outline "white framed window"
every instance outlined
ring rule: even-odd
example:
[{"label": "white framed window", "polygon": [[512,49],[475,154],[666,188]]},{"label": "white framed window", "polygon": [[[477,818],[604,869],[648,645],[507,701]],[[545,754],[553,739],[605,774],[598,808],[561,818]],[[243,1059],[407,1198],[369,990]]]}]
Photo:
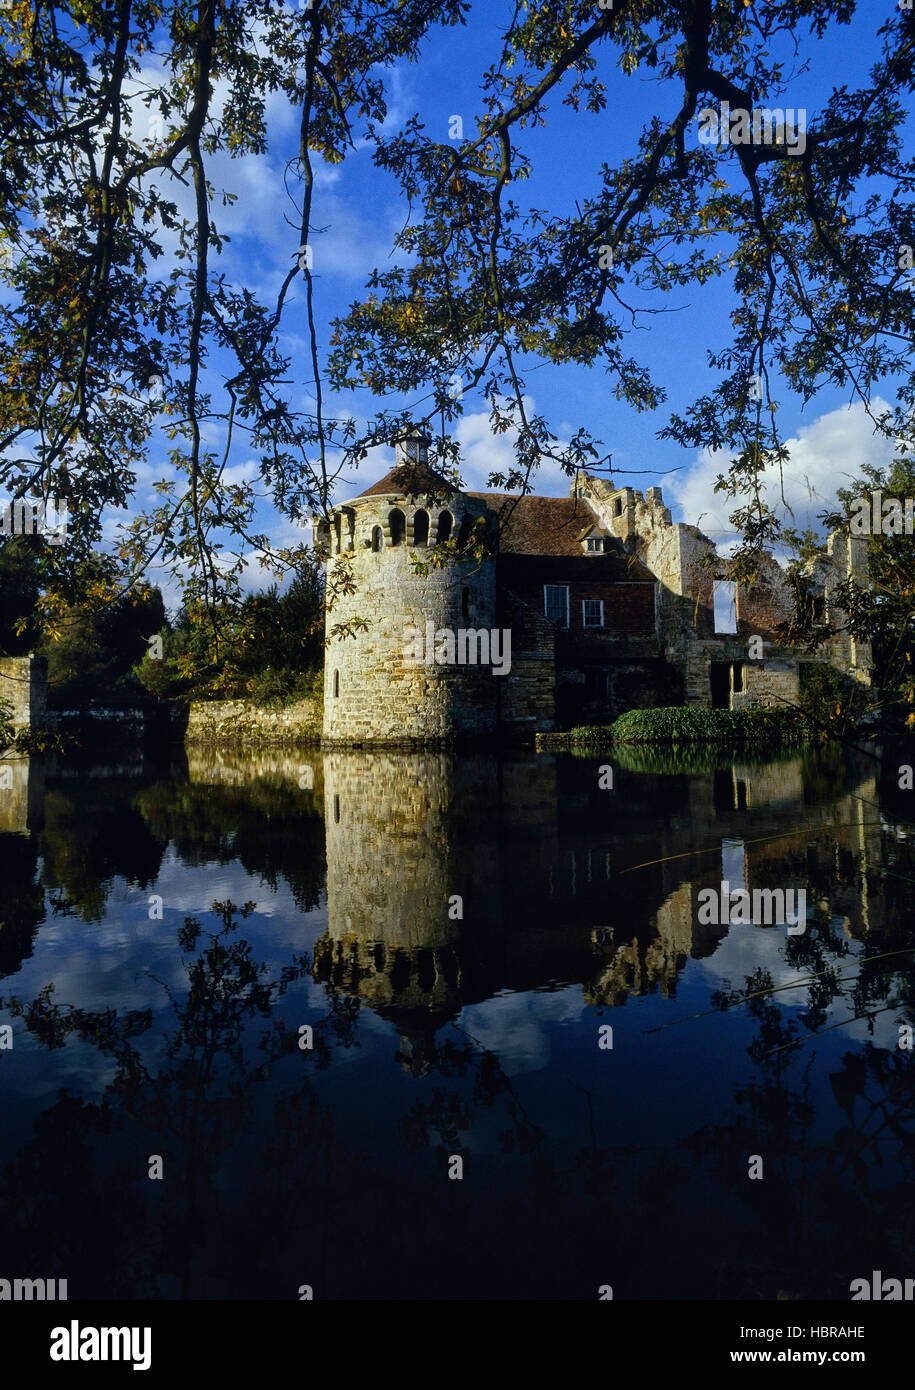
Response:
[{"label": "white framed window", "polygon": [[586,548],[589,553],[604,553],[606,546],[605,538],[601,537],[588,537],[586,540]]},{"label": "white framed window", "polygon": [[545,616],[559,626],[565,628],[569,628],[569,587],[565,585],[544,585],[544,608]]},{"label": "white framed window", "polygon": [[582,603],[582,623],[584,628],[602,628],[604,624],[604,607],[603,600],[597,599],[584,599]]}]

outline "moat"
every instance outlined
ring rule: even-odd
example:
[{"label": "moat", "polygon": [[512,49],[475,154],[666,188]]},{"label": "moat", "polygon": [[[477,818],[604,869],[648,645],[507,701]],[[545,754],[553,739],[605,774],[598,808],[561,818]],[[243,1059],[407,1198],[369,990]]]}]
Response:
[{"label": "moat", "polygon": [[[899,1042],[915,1019],[915,810],[868,751],[825,746],[758,764],[708,753],[678,764],[670,753],[619,755],[319,752],[125,754],[119,764],[71,760],[10,764],[0,836],[0,1277],[66,1278],[70,1298],[368,1299],[598,1299],[609,1286],[615,1299],[848,1298],[851,1282],[881,1270],[908,1277],[915,1224],[913,1051]],[[697,895],[726,881],[732,888],[806,893],[807,928],[701,923]]]}]

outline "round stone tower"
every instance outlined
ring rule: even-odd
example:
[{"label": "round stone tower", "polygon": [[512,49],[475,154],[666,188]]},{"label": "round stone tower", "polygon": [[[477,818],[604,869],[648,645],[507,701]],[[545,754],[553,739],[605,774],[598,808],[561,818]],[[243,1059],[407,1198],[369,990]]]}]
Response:
[{"label": "round stone tower", "polygon": [[[365,493],[331,511],[330,522],[316,525],[316,543],[326,551],[329,604],[326,627],[323,740],[329,744],[447,743],[466,734],[484,734],[496,730],[499,678],[484,657],[483,643],[465,638],[458,644],[460,630],[490,633],[496,626],[495,557],[447,562],[441,569],[433,566],[434,547],[448,541],[463,542],[483,527],[492,538],[496,522],[483,501],[463,494],[428,465],[428,438],[413,430],[397,443],[395,468]],[[417,574],[414,561],[427,570]]]}]

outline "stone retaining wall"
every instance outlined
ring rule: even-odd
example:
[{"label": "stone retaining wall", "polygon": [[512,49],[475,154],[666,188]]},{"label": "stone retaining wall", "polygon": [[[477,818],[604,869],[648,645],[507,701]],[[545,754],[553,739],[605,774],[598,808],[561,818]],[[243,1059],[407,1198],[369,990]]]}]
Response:
[{"label": "stone retaining wall", "polygon": [[276,710],[260,708],[242,700],[212,701],[195,701],[190,704],[185,739],[187,744],[210,744],[217,743],[259,745],[293,743],[318,743],[321,732],[321,705],[316,699],[306,699]]}]

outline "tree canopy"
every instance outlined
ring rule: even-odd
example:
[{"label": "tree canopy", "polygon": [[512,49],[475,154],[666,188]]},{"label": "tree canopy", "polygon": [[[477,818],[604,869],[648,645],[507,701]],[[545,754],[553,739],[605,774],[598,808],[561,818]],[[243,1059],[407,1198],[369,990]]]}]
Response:
[{"label": "tree canopy", "polygon": [[[493,17],[491,59],[479,77],[479,109],[465,131],[428,132],[418,114],[389,127],[389,74],[401,61],[419,61],[436,28],[464,23],[468,0],[301,0],[297,8],[276,0],[14,0],[0,9],[0,220],[4,293],[0,311],[0,480],[10,496],[65,499],[69,509],[68,544],[43,548],[45,620],[52,624],[92,567],[91,550],[104,544],[115,559],[111,583],[127,587],[155,563],[180,575],[190,605],[231,600],[249,555],[262,555],[277,574],[314,563],[305,543],[276,544],[263,529],[263,502],[292,524],[327,510],[337,476],[416,415],[409,397],[423,392],[425,417],[453,425],[471,392],[488,406],[493,431],[514,435],[514,466],[492,476],[492,486],[524,491],[546,457],[570,471],[609,459],[584,422],[562,443],[555,423],[530,410],[526,375],[533,364],[586,364],[606,373],[614,398],[637,411],[660,410],[666,392],[633,350],[640,330],[679,287],[731,282],[732,334],[706,345],[719,385],[661,421],[662,437],[727,451],[731,461],[719,484],[732,498],[748,561],[784,524],[761,485],[786,459],[776,412],[781,389],[809,400],[827,383],[858,397],[904,453],[913,443],[912,157],[905,148],[906,107],[915,75],[915,17],[909,8],[865,7],[879,56],[855,88],[840,84],[801,121],[808,59],[856,16],[853,0],[567,0],[520,3]],[[362,142],[402,193],[404,216],[389,263],[323,337],[311,243],[324,225],[317,166],[339,164]],[[228,194],[210,180],[216,155],[241,159],[281,144],[289,199],[289,269],[275,297],[222,267]],[[657,83],[657,112],[632,142],[605,122],[591,188],[563,209],[534,207],[523,191],[537,172],[536,135],[560,102],[586,124],[605,112],[610,85],[650,78]],[[166,452],[155,507],[129,516],[113,543],[104,518],[134,499],[139,474]],[[379,399],[374,413],[328,412],[325,401],[369,390]],[[294,363],[283,333],[293,299],[307,364]],[[297,115],[293,142],[270,125],[277,102]],[[891,382],[893,408],[876,412],[873,396]],[[258,475],[240,478],[232,463],[254,455]],[[459,462],[453,437],[443,438],[441,465]]]}]

